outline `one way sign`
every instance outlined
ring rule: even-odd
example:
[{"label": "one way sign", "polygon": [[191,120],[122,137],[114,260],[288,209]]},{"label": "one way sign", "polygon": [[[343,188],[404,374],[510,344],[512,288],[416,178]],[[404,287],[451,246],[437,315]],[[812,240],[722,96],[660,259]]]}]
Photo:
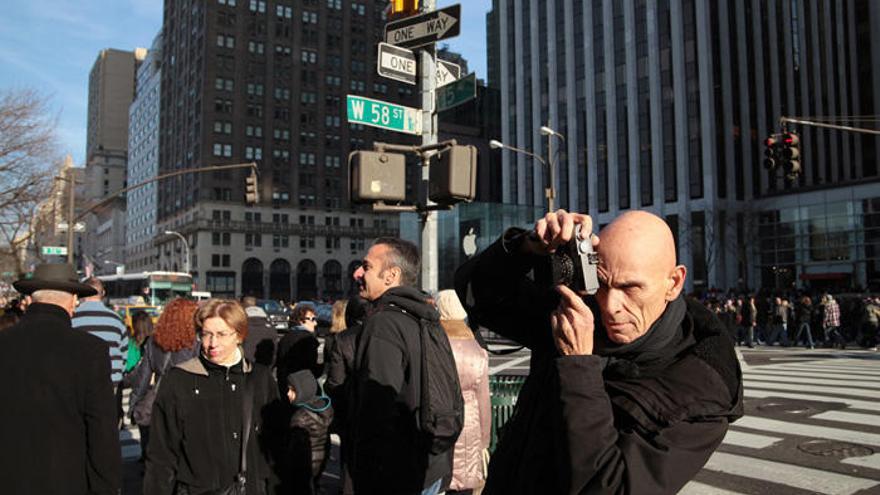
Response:
[{"label": "one way sign", "polygon": [[459,3],[442,9],[415,16],[409,17],[386,24],[385,29],[385,41],[401,47],[412,48],[423,46],[445,39],[458,36],[460,32],[460,24],[461,8]]}]

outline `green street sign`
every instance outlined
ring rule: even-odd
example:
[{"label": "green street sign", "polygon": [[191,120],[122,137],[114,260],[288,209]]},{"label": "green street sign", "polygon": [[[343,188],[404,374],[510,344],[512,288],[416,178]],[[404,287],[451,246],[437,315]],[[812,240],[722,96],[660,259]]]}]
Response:
[{"label": "green street sign", "polygon": [[361,124],[409,134],[420,135],[422,131],[421,111],[417,109],[354,95],[347,95],[347,122]]},{"label": "green street sign", "polygon": [[42,249],[42,255],[58,255],[63,256],[67,255],[67,247],[47,246],[43,246]]},{"label": "green street sign", "polygon": [[438,88],[436,92],[436,103],[437,111],[440,112],[450,109],[476,98],[476,74],[472,73],[462,78]]}]

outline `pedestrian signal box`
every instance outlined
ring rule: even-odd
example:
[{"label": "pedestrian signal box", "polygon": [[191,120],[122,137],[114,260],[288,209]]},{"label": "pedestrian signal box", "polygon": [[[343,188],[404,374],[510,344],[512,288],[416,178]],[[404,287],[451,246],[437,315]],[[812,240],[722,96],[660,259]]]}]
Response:
[{"label": "pedestrian signal box", "polygon": [[389,4],[390,10],[390,19],[398,19],[410,16],[413,16],[419,13],[419,0],[390,0]]},{"label": "pedestrian signal box", "polygon": [[353,203],[366,203],[379,201],[398,202],[404,201],[406,192],[405,158],[403,154],[368,151],[357,151],[350,154],[349,160],[350,174],[350,198]]},{"label": "pedestrian signal box", "polygon": [[439,154],[438,160],[431,164],[429,175],[429,199],[439,204],[453,204],[459,202],[471,202],[476,196],[477,147],[470,145],[456,145],[443,149]]},{"label": "pedestrian signal box", "polygon": [[259,191],[256,172],[252,169],[249,176],[246,177],[245,200],[247,205],[253,205],[259,202]]}]

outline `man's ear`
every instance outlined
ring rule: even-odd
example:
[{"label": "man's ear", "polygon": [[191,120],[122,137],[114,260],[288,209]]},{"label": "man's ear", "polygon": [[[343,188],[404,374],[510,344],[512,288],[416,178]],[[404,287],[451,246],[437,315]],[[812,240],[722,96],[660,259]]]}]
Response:
[{"label": "man's ear", "polygon": [[686,267],[683,265],[677,265],[670,274],[667,280],[667,290],[664,298],[668,301],[672,301],[677,298],[683,289],[687,271]]},{"label": "man's ear", "polygon": [[395,281],[399,286],[400,278],[402,273],[399,267],[396,266],[386,269],[384,273],[384,283],[389,286],[395,285]]}]

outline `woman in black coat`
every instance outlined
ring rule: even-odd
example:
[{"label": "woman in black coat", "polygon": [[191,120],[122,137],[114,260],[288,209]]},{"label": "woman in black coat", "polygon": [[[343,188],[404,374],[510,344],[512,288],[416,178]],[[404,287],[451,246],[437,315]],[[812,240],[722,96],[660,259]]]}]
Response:
[{"label": "woman in black coat", "polygon": [[[270,473],[262,413],[277,399],[277,388],[269,371],[264,366],[255,366],[244,358],[241,344],[247,334],[247,316],[237,301],[212,299],[195,314],[195,325],[201,344],[200,355],[172,368],[163,380],[153,411],[151,440],[148,451],[144,484],[144,494],[180,494],[211,493],[227,489],[237,483],[244,483],[247,494],[260,495],[270,493]],[[241,472],[241,454],[243,441],[246,445],[246,473]]]}]

